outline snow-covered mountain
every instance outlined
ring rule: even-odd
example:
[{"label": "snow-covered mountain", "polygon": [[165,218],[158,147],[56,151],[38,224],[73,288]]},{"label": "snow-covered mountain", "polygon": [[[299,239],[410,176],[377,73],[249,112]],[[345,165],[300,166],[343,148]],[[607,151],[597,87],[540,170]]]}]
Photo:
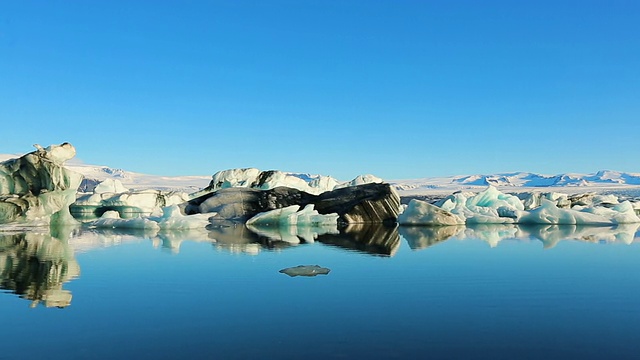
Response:
[{"label": "snow-covered mountain", "polygon": [[[640,186],[640,173],[629,173],[607,170],[603,170],[589,174],[567,173],[554,175],[546,175],[527,172],[521,172],[479,175],[467,175],[444,177],[436,177],[400,180],[383,179],[393,185],[403,195],[440,192],[450,192],[458,190],[482,188],[491,185],[500,188],[509,188],[516,189],[552,187],[556,190],[563,188],[587,191],[592,188]],[[86,179],[81,186],[81,191],[91,190],[99,182],[108,178],[117,179],[126,187],[132,189],[144,189],[177,190],[191,192],[205,188],[212,181],[212,176],[163,176],[143,174],[105,166],[91,165],[72,160],[65,165],[69,168],[84,175]],[[286,173],[307,181],[314,179],[317,175]],[[4,161],[21,155],[14,155],[0,154],[0,161]]]},{"label": "snow-covered mountain", "polygon": [[628,173],[605,170],[590,174],[569,173],[554,175],[547,175],[525,172],[508,173],[485,175],[473,175],[427,178],[389,181],[401,192],[407,192],[418,193],[423,191],[468,189],[478,187],[484,187],[491,185],[501,188],[538,188],[547,187],[560,188],[567,187],[574,188],[578,187],[587,189],[594,187],[600,188],[607,187],[640,186],[640,173]]},{"label": "snow-covered mountain", "polygon": [[106,179],[117,179],[127,188],[134,190],[150,189],[182,191],[187,192],[195,192],[207,186],[211,180],[211,176],[164,176],[145,174],[107,167],[68,162],[65,166],[71,170],[81,173],[85,178],[81,184],[80,191],[91,191],[100,182]]},{"label": "snow-covered mountain", "polygon": [[[84,192],[92,191],[98,183],[106,179],[117,179],[127,188],[133,190],[153,189],[162,190],[171,190],[189,192],[193,192],[201,189],[207,186],[211,180],[211,176],[162,176],[138,173],[121,169],[105,166],[86,164],[73,159],[65,163],[65,167],[83,175],[84,179],[81,184],[79,191]],[[0,154],[0,162],[15,158],[22,156],[22,154]]]}]

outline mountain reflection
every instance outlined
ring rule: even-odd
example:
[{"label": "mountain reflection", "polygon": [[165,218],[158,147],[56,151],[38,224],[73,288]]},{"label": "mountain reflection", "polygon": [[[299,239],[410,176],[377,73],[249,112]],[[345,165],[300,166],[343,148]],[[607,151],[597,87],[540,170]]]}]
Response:
[{"label": "mountain reflection", "polygon": [[67,243],[51,235],[65,233],[55,230],[50,234],[46,234],[34,232],[8,233],[0,232],[0,288],[11,291],[21,297],[32,301],[32,308],[40,303],[47,307],[65,307],[70,305],[72,297],[71,293],[63,288],[63,284],[78,276],[80,272],[79,266],[73,257],[73,253]]}]

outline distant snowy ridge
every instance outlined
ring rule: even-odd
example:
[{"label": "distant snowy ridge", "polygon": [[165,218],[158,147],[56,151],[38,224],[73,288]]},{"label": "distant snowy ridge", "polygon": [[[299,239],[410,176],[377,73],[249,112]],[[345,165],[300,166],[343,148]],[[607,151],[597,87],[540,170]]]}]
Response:
[{"label": "distant snowy ridge", "polygon": [[629,173],[606,170],[602,170],[592,174],[585,174],[569,173],[554,175],[544,175],[526,172],[507,173],[487,175],[474,175],[428,178],[390,181],[398,191],[418,192],[422,190],[435,190],[439,189],[446,190],[491,186],[502,187],[516,187],[529,188],[552,187],[594,187],[617,186],[640,186],[640,173]]},{"label": "distant snowy ridge", "polygon": [[[84,177],[79,189],[80,192],[91,192],[101,182],[107,179],[112,179],[119,180],[124,187],[134,190],[156,189],[159,190],[193,192],[197,191],[207,186],[211,180],[211,176],[162,176],[138,173],[116,168],[105,166],[86,164],[73,159],[65,163],[65,167],[83,175]],[[21,154],[0,154],[0,162],[15,158],[22,156]]]},{"label": "distant snowy ridge", "polygon": [[[607,170],[602,170],[591,174],[566,173],[555,175],[548,175],[526,172],[520,172],[479,175],[462,175],[446,177],[434,177],[400,180],[384,180],[392,184],[399,193],[407,195],[434,192],[447,192],[465,189],[476,189],[491,185],[500,188],[540,188],[548,187],[588,190],[590,188],[640,186],[640,173],[631,173]],[[242,181],[253,182],[260,171],[255,168],[255,174],[245,169],[234,169],[221,171],[211,176],[162,176],[145,174],[104,166],[84,164],[73,160],[64,165],[69,169],[82,174],[85,178],[81,186],[81,191],[90,191],[100,182],[106,179],[118,179],[126,188],[141,190],[146,189],[175,190],[194,192],[211,185],[217,174],[229,176],[220,182],[219,187],[239,185],[233,181]],[[313,190],[329,189],[335,186],[345,186],[382,180],[377,178],[365,179],[361,176],[350,182],[343,182],[327,176],[287,172],[273,171],[268,182],[279,182],[273,180],[284,180],[293,183],[297,180]],[[4,161],[21,155],[0,154],[0,161]],[[226,185],[221,186],[225,181],[229,181]],[[233,179],[234,171],[237,177]]]}]

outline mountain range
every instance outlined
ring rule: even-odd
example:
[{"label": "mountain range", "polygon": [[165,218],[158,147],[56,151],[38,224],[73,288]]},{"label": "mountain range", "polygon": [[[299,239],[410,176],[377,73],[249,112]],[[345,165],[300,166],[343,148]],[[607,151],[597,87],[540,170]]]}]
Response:
[{"label": "mountain range", "polygon": [[403,180],[390,181],[400,191],[418,191],[422,189],[459,189],[479,187],[485,187],[490,185],[500,188],[543,188],[547,187],[560,188],[568,187],[572,188],[579,187],[583,188],[598,187],[640,186],[640,173],[630,173],[608,170],[602,170],[595,173],[589,174],[568,173],[553,175],[548,175],[526,172],[503,173],[486,175],[471,175]]},{"label": "mountain range", "polygon": [[[546,175],[528,172],[519,172],[477,175],[466,175],[398,180],[385,179],[401,193],[411,193],[415,194],[423,192],[452,191],[485,187],[490,185],[500,188],[580,188],[586,190],[590,188],[640,186],[640,173],[631,173],[608,170],[602,170],[592,174],[566,173],[554,175]],[[80,190],[89,190],[98,182],[108,178],[120,180],[125,187],[136,189],[142,189],[151,188],[165,190],[196,191],[207,186],[211,180],[211,176],[161,176],[138,173],[116,168],[86,164],[71,160],[65,166],[84,175],[85,179]],[[15,155],[0,154],[0,162],[15,157]],[[300,174],[291,174],[303,178],[314,178],[318,175]]]}]

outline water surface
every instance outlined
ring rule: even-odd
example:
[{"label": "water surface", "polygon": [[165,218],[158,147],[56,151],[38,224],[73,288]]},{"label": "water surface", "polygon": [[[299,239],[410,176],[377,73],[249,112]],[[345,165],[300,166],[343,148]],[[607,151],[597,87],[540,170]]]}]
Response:
[{"label": "water surface", "polygon": [[[130,233],[61,228],[53,232],[0,232],[0,311],[3,321],[1,358],[96,359],[131,358],[173,359],[180,358],[219,358],[223,359],[432,358],[635,358],[640,350],[640,243],[636,238],[637,227],[591,228],[548,226],[524,228],[511,226],[449,227],[356,228],[342,234],[324,234],[293,245],[289,237],[271,238],[255,234],[244,228],[226,228],[204,233]],[[315,264],[331,269],[330,274],[311,277],[290,277],[278,271],[288,267]]]}]

